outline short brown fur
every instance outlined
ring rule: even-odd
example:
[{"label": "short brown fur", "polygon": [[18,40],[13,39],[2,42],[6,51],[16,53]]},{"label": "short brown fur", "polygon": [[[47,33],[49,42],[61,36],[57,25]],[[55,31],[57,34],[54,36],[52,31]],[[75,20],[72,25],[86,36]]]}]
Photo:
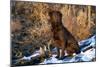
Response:
[{"label": "short brown fur", "polygon": [[[50,13],[49,11],[50,20],[49,21],[51,24],[51,30],[53,34],[53,38],[54,42],[53,46],[57,47],[58,49],[58,57],[60,58],[64,57],[65,53],[65,49],[67,52],[67,54],[72,56],[74,52],[75,53],[80,53],[80,51],[78,43],[72,34],[63,26],[62,21],[62,14],[58,11],[51,11]],[[60,50],[59,49],[61,49],[61,53]]]}]

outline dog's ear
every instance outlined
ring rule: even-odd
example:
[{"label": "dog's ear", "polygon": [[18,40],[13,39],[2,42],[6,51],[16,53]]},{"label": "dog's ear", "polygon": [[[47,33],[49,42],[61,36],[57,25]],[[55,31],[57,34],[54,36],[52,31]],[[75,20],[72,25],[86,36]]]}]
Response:
[{"label": "dog's ear", "polygon": [[50,21],[52,16],[52,11],[50,11],[49,13],[48,11],[48,16],[49,16],[48,20]]},{"label": "dog's ear", "polygon": [[48,13],[50,17],[52,16],[52,12],[50,12]]},{"label": "dog's ear", "polygon": [[58,10],[57,14],[61,17],[62,17],[61,11],[60,13]]},{"label": "dog's ear", "polygon": [[60,12],[60,17],[62,17],[62,14]]}]

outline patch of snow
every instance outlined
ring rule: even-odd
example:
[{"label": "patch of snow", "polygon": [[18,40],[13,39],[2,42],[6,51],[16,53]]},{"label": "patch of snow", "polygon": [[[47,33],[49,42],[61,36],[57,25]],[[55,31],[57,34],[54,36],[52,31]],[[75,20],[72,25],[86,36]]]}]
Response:
[{"label": "patch of snow", "polygon": [[36,56],[40,55],[39,51],[34,52],[31,56],[26,57],[25,55],[22,59],[21,57],[21,60],[31,60],[32,57],[36,57]]},{"label": "patch of snow", "polygon": [[58,60],[56,57],[55,59],[56,55],[52,55],[52,57],[47,59],[46,59],[41,63],[39,64],[48,64],[59,63],[63,63],[62,60]]},{"label": "patch of snow", "polygon": [[93,48],[83,53],[84,55],[81,59],[84,61],[91,61],[94,57],[95,59],[95,49]]},{"label": "patch of snow", "polygon": [[81,51],[83,51],[89,47],[95,47],[96,45],[96,36],[95,35],[90,38],[85,40],[80,41],[79,43]]},{"label": "patch of snow", "polygon": [[[58,59],[54,57],[57,55],[54,55],[50,58],[49,59],[45,59],[44,62],[40,63],[43,64],[49,64],[53,63],[51,64],[56,63],[61,63],[74,62],[82,62],[91,61],[94,57],[95,59],[95,51],[96,41],[96,37],[94,34],[94,36],[88,39],[80,41],[79,44],[81,49],[81,53],[79,54],[73,56],[75,57],[66,57],[66,58],[62,60],[58,60]],[[94,47],[90,49],[89,49],[84,52],[83,51],[88,48],[90,47]]]},{"label": "patch of snow", "polygon": [[[85,61],[83,62],[87,61],[91,61],[94,57],[95,59],[95,51],[96,41],[96,37],[94,34],[94,36],[88,39],[80,41],[79,43],[78,41],[81,51],[81,53],[73,56],[74,57],[66,57],[66,58],[62,60],[58,60],[58,59],[54,57],[58,56],[54,54],[51,56],[53,57],[47,58],[41,63],[39,64],[48,64],[61,63],[74,62],[81,62]],[[30,60],[31,60],[32,57],[36,57],[36,56],[40,55],[39,51],[37,51],[33,53],[34,54],[28,57],[25,57],[25,56],[21,59]],[[56,52],[58,50],[55,48],[54,47],[53,52]],[[94,47],[92,48],[91,48],[87,50],[85,49],[89,48],[90,47]],[[82,51],[86,50],[85,52]],[[67,55],[67,54],[66,53],[66,55]]]}]

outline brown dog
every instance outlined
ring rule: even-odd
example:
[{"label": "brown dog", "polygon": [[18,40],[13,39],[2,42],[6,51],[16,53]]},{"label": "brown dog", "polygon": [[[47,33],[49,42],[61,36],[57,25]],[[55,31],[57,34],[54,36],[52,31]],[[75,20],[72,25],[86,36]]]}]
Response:
[{"label": "brown dog", "polygon": [[[78,43],[75,39],[73,35],[63,26],[62,21],[62,14],[58,11],[52,11],[50,12],[49,13],[50,18],[49,22],[51,23],[51,27],[52,29],[51,30],[53,34],[53,38],[54,44],[52,45],[58,48],[57,52],[58,50],[57,55],[58,53],[58,58],[63,58],[65,54],[65,50],[66,50],[68,55],[72,56],[74,52],[75,53],[77,53],[75,54],[80,53],[80,51]],[[61,52],[60,50],[61,48]]]}]

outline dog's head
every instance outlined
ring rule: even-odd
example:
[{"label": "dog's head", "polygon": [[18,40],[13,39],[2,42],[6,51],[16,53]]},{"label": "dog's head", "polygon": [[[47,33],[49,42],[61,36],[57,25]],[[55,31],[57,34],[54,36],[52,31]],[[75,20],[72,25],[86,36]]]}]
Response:
[{"label": "dog's head", "polygon": [[52,11],[50,12],[49,13],[50,21],[53,22],[61,22],[62,20],[62,16],[61,12],[57,11]]}]

